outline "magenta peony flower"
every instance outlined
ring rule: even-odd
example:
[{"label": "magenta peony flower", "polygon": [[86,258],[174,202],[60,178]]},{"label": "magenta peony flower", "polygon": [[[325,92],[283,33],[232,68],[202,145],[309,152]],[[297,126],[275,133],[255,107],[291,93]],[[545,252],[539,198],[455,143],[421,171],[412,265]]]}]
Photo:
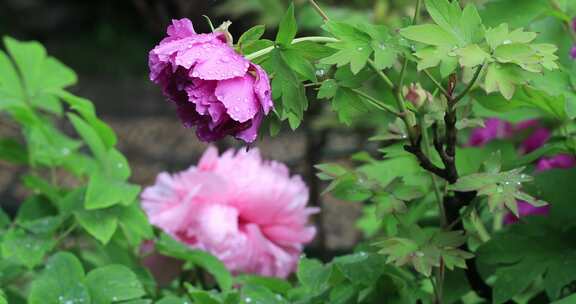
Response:
[{"label": "magenta peony flower", "polygon": [[319,211],[314,208],[306,208],[309,192],[299,175],[290,177],[287,167],[280,163],[263,161],[258,150],[233,152],[231,149],[219,157],[216,148],[211,147],[204,154],[197,167],[192,167],[185,171],[172,175],[165,173],[159,174],[155,185],[146,188],[142,194],[142,205],[151,223],[190,247],[205,250],[220,258],[233,273],[250,273],[268,276],[287,277],[295,268],[304,244],[312,240],[316,232],[315,228],[307,225],[310,215]]},{"label": "magenta peony flower", "polygon": [[469,139],[468,146],[482,146],[488,143],[493,140],[498,139],[502,139],[508,137],[513,134],[513,126],[509,123],[504,121],[497,118],[490,118],[485,120],[485,127],[481,128],[477,128],[473,130]]},{"label": "magenta peony flower", "polygon": [[173,20],[167,31],[168,37],[164,39],[149,54],[150,79],[161,87],[165,95],[176,104],[179,116],[186,127],[196,127],[197,136],[203,141],[215,141],[230,135],[249,143],[255,140],[263,118],[273,107],[269,77],[261,67],[251,62],[236,52],[227,42],[227,33],[218,31],[206,34],[196,34],[190,19]]}]

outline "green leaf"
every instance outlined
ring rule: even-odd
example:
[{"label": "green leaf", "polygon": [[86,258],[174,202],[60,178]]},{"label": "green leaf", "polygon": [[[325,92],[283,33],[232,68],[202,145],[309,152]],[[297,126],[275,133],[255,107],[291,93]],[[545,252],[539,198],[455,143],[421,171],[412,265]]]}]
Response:
[{"label": "green leaf", "polygon": [[26,147],[22,145],[14,139],[0,139],[0,160],[8,161],[8,162],[16,164],[26,164],[28,161],[28,153]]},{"label": "green leaf", "polygon": [[321,292],[328,287],[328,281],[332,273],[332,268],[328,265],[323,265],[320,261],[305,258],[301,258],[298,265],[297,276],[300,283],[304,286],[311,292],[317,294]]},{"label": "green leaf", "polygon": [[73,213],[80,225],[91,235],[103,244],[107,244],[115,233],[118,225],[118,219],[115,210],[111,209],[102,209],[98,210],[79,210]]},{"label": "green leaf", "polygon": [[513,97],[516,90],[516,86],[526,83],[526,79],[524,79],[518,69],[511,65],[505,65],[494,63],[488,66],[485,83],[485,89],[487,93],[500,92],[504,98],[509,100]]},{"label": "green leaf", "polygon": [[318,92],[317,98],[320,99],[329,99],[334,97],[335,96],[338,89],[338,85],[336,81],[333,79],[328,79],[323,82]]},{"label": "green leaf", "polygon": [[291,118],[291,127],[295,128],[303,118],[304,112],[308,107],[308,102],[303,85],[299,80],[297,76],[288,65],[282,56],[280,50],[275,50],[271,53],[269,62],[270,64],[269,70],[274,71],[275,75],[272,83],[274,99],[281,99],[281,110],[278,110],[281,118],[283,120]]},{"label": "green leaf", "polygon": [[140,192],[140,186],[135,185],[122,181],[111,179],[99,173],[94,173],[91,177],[88,186],[85,198],[85,204],[86,209],[90,210],[106,208],[113,206],[117,204],[129,205],[134,202]]},{"label": "green leaf", "polygon": [[0,229],[3,229],[8,226],[11,222],[11,220],[7,213],[4,211],[2,207],[0,207]]},{"label": "green leaf", "polygon": [[246,304],[255,303],[284,304],[289,304],[283,297],[279,295],[274,293],[268,289],[263,286],[255,285],[247,285],[242,288],[242,301],[239,303]]},{"label": "green leaf", "polygon": [[40,75],[42,64],[46,57],[46,51],[44,47],[37,42],[21,42],[9,37],[4,37],[4,43],[7,49],[17,66],[19,73],[22,77],[29,96],[34,95],[29,93],[35,92],[35,89],[38,88],[38,80],[45,75]]},{"label": "green leaf", "polygon": [[[544,286],[548,295],[552,299],[557,298],[564,286],[576,280],[576,256],[573,249],[573,244],[569,241],[574,231],[565,231],[566,225],[559,229],[553,226],[557,224],[553,218],[549,219],[541,217],[531,217],[523,219],[523,224],[513,225],[508,229],[494,235],[492,239],[480,247],[478,251],[479,265],[491,265],[490,269],[495,269],[494,298],[495,303],[502,303],[521,293],[539,278],[543,277]],[[530,251],[529,255],[523,254]]]},{"label": "green leaf", "polygon": [[316,82],[317,81],[315,68],[309,61],[299,54],[296,50],[289,48],[280,52],[284,60],[292,70],[293,70],[303,77],[303,78],[312,82]]},{"label": "green leaf", "polygon": [[476,8],[476,4],[468,3],[463,11],[460,22],[464,38],[465,41],[469,43],[478,43],[484,39],[484,27],[482,23],[482,20]]},{"label": "green leaf", "polygon": [[2,255],[3,259],[10,259],[29,268],[32,268],[42,262],[47,252],[51,250],[55,243],[51,237],[41,236],[32,234],[19,229],[11,229],[3,236],[3,240],[1,246]]},{"label": "green leaf", "polygon": [[333,263],[342,273],[348,280],[354,284],[370,286],[380,278],[387,270],[386,260],[384,256],[378,254],[365,252],[361,251],[350,255],[341,256],[334,259]]},{"label": "green leaf", "polygon": [[212,304],[219,304],[221,303],[218,298],[217,298],[211,293],[207,291],[196,289],[195,289],[188,292],[190,296],[194,301],[195,303]]},{"label": "green leaf", "polygon": [[78,116],[69,112],[68,117],[76,130],[84,140],[89,147],[94,156],[101,162],[104,163],[105,161],[107,148],[106,147],[96,131],[87,123]]},{"label": "green leaf", "polygon": [[295,4],[291,3],[286,13],[282,19],[279,25],[279,29],[276,38],[276,43],[277,43],[286,47],[290,45],[292,41],[295,37],[297,33],[297,25],[294,13],[294,5]]},{"label": "green leaf", "polygon": [[57,91],[57,95],[63,100],[68,103],[71,108],[79,113],[92,127],[96,131],[106,147],[106,148],[110,149],[116,144],[117,140],[116,136],[112,128],[105,123],[96,116],[94,105],[89,100],[82,98],[61,90],[62,91]]},{"label": "green leaf", "polygon": [[408,39],[430,45],[437,46],[455,46],[459,45],[458,39],[441,27],[437,25],[431,24],[424,24],[422,25],[416,25],[407,27],[400,30],[400,34],[404,37]]},{"label": "green leaf", "polygon": [[59,252],[50,258],[45,269],[40,277],[33,281],[28,300],[30,304],[54,304],[69,303],[73,304],[90,303],[90,295],[86,287],[83,283],[84,275],[84,270],[81,263],[73,254],[65,252]]},{"label": "green leaf", "polygon": [[0,290],[0,304],[8,304],[6,296],[3,290],[1,288]]},{"label": "green leaf", "polygon": [[352,73],[355,74],[359,73],[366,65],[373,51],[371,44],[372,44],[372,38],[368,34],[353,26],[345,23],[330,21],[323,26],[324,29],[332,34],[340,40],[340,42],[328,44],[329,46],[339,51],[329,57],[323,58],[320,62],[323,64],[335,64],[339,67],[350,64]]},{"label": "green leaf", "polygon": [[287,294],[290,291],[292,287],[290,283],[282,279],[271,277],[266,277],[250,275],[242,275],[235,278],[238,284],[244,285],[248,284],[253,285],[259,285],[264,287],[276,293],[283,295]]},{"label": "green leaf", "polygon": [[203,268],[214,276],[220,287],[225,291],[231,290],[233,281],[232,276],[222,262],[217,258],[206,252],[199,250],[193,250],[187,247],[166,235],[163,234],[159,241],[157,241],[156,245],[159,252],[165,255],[184,260]]},{"label": "green leaf", "polygon": [[118,218],[119,224],[125,235],[127,240],[134,246],[138,246],[143,240],[152,239],[154,235],[152,227],[148,221],[148,219],[143,211],[138,204],[133,204],[127,207],[121,207],[119,210],[119,214]]},{"label": "green leaf", "polygon": [[3,103],[9,103],[9,99],[10,100],[15,103],[22,103],[23,101],[22,95],[23,91],[21,82],[17,71],[12,63],[10,59],[4,52],[0,51],[0,96],[3,98],[0,98],[0,109],[4,108],[2,107]]},{"label": "green leaf", "polygon": [[242,48],[253,43],[261,38],[265,31],[265,26],[263,25],[258,25],[251,28],[247,31],[242,34],[238,41],[238,45]]},{"label": "green leaf", "polygon": [[482,18],[487,25],[494,26],[501,24],[505,22],[514,27],[518,27],[525,26],[537,18],[547,13],[551,8],[549,2],[545,0],[515,1],[517,0],[498,0],[487,3],[481,13]]},{"label": "green leaf", "polygon": [[450,32],[456,29],[460,26],[460,20],[462,12],[459,6],[458,2],[451,3],[447,0],[426,0],[425,2],[427,11],[430,15],[436,24],[437,24],[445,30]]},{"label": "green leaf", "polygon": [[155,303],[158,304],[187,304],[189,300],[172,296],[168,296],[164,297]]},{"label": "green leaf", "polygon": [[489,54],[478,46],[477,44],[472,44],[457,50],[454,52],[460,57],[459,60],[461,66],[466,67],[475,67],[483,64],[486,60],[490,58],[490,54]]},{"label": "green leaf", "polygon": [[366,106],[358,94],[351,90],[347,88],[339,87],[337,92],[332,102],[333,109],[338,113],[339,120],[343,123],[347,125],[351,125],[354,118],[360,114],[367,112]]},{"label": "green leaf", "polygon": [[142,297],[145,293],[142,285],[135,274],[128,267],[121,265],[109,265],[90,271],[86,277],[86,284],[90,290],[92,297],[92,303],[97,304],[103,304],[130,300]]},{"label": "green leaf", "polygon": [[551,304],[570,304],[575,303],[576,299],[576,294],[575,294],[568,296],[560,300],[556,301],[555,301]]}]

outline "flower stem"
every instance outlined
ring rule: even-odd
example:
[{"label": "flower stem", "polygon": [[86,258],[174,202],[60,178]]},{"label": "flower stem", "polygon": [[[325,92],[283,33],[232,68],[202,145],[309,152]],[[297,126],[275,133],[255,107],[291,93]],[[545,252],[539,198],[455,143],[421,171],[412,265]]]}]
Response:
[{"label": "flower stem", "polygon": [[425,75],[429,78],[440,91],[444,96],[448,97],[449,95],[445,88],[443,86],[428,70],[424,69],[423,71]]},{"label": "flower stem", "polygon": [[466,96],[474,86],[479,78],[480,75],[484,67],[484,63],[477,68],[477,69],[472,79],[468,85],[463,92],[453,99],[453,104],[455,104]]},{"label": "flower stem", "polygon": [[[438,185],[437,176],[431,172],[429,172],[432,180],[432,184],[434,191],[435,197],[437,201],[439,212],[442,227],[446,227],[448,223],[447,224],[446,212],[445,210],[441,192]],[[432,155],[429,136],[427,130],[423,130],[422,135],[424,150],[428,158],[431,158],[431,154]],[[419,123],[421,126],[424,125],[423,116],[419,116]]]},{"label": "flower stem", "polygon": [[[339,40],[335,38],[330,37],[318,36],[312,36],[310,37],[305,37],[297,38],[292,41],[292,44],[295,44],[308,41],[311,42],[326,43],[330,43],[339,42]],[[268,47],[245,56],[245,58],[249,60],[253,60],[257,58],[265,55],[269,53],[274,50],[277,46],[271,46],[269,47]]]},{"label": "flower stem", "polygon": [[352,91],[365,98],[369,103],[373,105],[377,108],[384,111],[388,112],[394,115],[399,117],[400,115],[394,108],[384,103],[364,92],[358,89],[352,89]]}]

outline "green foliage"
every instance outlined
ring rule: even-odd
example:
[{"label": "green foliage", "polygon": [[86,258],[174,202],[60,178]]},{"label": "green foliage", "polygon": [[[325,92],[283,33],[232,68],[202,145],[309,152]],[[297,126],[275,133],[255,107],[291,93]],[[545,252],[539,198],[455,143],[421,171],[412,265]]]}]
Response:
[{"label": "green foliage", "polygon": [[[4,38],[5,52],[0,50],[0,113],[19,126],[20,135],[0,139],[0,160],[23,169],[21,184],[28,192],[15,215],[0,209],[0,303],[154,303],[169,304],[202,303],[214,304],[259,303],[337,304],[358,303],[504,303],[511,300],[521,303],[571,303],[576,279],[576,258],[573,237],[576,227],[574,169],[531,173],[539,158],[576,153],[575,129],[576,103],[574,65],[568,58],[570,18],[576,11],[576,6],[567,0],[494,0],[478,5],[469,0],[463,9],[458,1],[422,0],[428,14],[412,16],[410,26],[405,12],[412,12],[416,1],[376,1],[362,4],[374,10],[371,14],[358,10],[353,14],[343,5],[326,9],[331,20],[311,19],[314,9],[308,1],[291,2],[253,0],[233,4],[246,11],[263,6],[279,26],[273,41],[267,39],[265,26],[257,24],[239,37],[235,49],[266,69],[271,78],[275,110],[267,122],[272,134],[278,133],[283,121],[296,130],[306,117],[307,138],[313,143],[317,134],[359,135],[358,146],[346,144],[354,152],[347,161],[315,165],[326,192],[340,200],[352,202],[362,208],[362,217],[357,223],[365,236],[365,243],[357,244],[351,252],[325,262],[312,255],[300,258],[295,275],[286,279],[231,273],[215,255],[187,246],[164,234],[157,238],[137,201],[141,187],[130,182],[131,171],[127,160],[118,149],[115,132],[98,117],[92,103],[65,90],[77,81],[74,72],[47,54],[41,44]],[[485,117],[498,117],[514,123],[537,118],[553,133],[550,140],[534,151],[521,155],[516,147],[530,137],[530,128],[510,128],[519,135],[510,139],[507,128],[493,132],[497,140],[479,148],[464,144],[471,128],[482,126]],[[153,239],[155,250],[151,259],[168,257],[184,264],[169,282],[157,282],[142,264],[150,244],[141,243]],[[547,217],[525,217],[517,202],[524,201],[535,207],[551,204]],[[503,227],[502,216],[520,216],[519,223]],[[426,102],[415,102],[409,91],[416,86]],[[299,29],[303,32],[330,35],[297,38]],[[272,243],[283,250],[296,250],[288,244]],[[319,144],[318,153],[327,147]]]}]

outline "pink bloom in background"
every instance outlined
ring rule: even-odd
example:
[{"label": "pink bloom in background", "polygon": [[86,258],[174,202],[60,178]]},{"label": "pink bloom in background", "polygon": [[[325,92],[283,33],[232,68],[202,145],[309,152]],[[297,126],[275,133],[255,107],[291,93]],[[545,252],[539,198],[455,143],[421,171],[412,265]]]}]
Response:
[{"label": "pink bloom in background", "polygon": [[576,59],[576,46],[574,46],[571,48],[570,55],[572,59]]},{"label": "pink bloom in background", "polygon": [[[496,118],[488,118],[485,123],[485,127],[473,130],[468,144],[471,146],[482,146],[495,139],[510,138],[522,132],[527,132],[527,136],[520,145],[520,153],[525,154],[530,153],[545,145],[545,144],[551,137],[551,133],[547,128],[543,127],[539,121],[535,120],[527,120],[514,125]],[[543,171],[558,168],[566,169],[576,167],[576,159],[573,155],[562,154],[547,158],[542,158],[536,162],[536,171]],[[518,201],[518,208],[520,217],[535,215],[548,215],[550,206],[536,207],[524,201]],[[511,213],[506,213],[504,220],[504,224],[509,224],[516,223],[519,219]]]},{"label": "pink bloom in background", "polygon": [[[517,201],[518,205],[518,210],[520,217],[530,216],[537,215],[548,215],[550,206],[548,205],[546,206],[536,207],[524,201]],[[505,216],[503,220],[505,224],[513,224],[518,222],[520,219],[510,212],[508,212]]]},{"label": "pink bloom in background", "polygon": [[571,168],[576,167],[576,159],[573,155],[565,154],[561,154],[556,156],[548,158],[544,158],[540,159],[537,163],[536,170],[539,171],[544,171],[552,169],[567,169]]},{"label": "pink bloom in background", "polygon": [[251,273],[267,276],[286,277],[294,271],[304,244],[309,242],[314,238],[316,231],[314,227],[308,225],[309,216],[319,210],[306,207],[309,196],[307,187],[299,176],[290,176],[288,168],[283,164],[272,161],[263,161],[257,149],[237,152],[230,150],[220,156],[215,148],[211,147],[205,153],[197,166],[176,174],[160,173],[154,186],[146,188],[142,194],[142,205],[151,223],[175,238],[191,247],[208,251],[222,260],[233,273]]},{"label": "pink bloom in background", "polygon": [[165,95],[176,104],[179,116],[186,127],[196,127],[197,136],[203,141],[215,141],[230,135],[249,143],[255,141],[264,116],[270,112],[273,107],[269,77],[261,67],[252,63],[234,50],[228,43],[226,33],[218,31],[206,34],[196,34],[190,19],[173,20],[167,31],[168,37],[162,40],[149,54],[150,79],[161,87]]},{"label": "pink bloom in background", "polygon": [[481,128],[477,128],[473,130],[469,139],[468,145],[473,146],[482,146],[488,143],[493,140],[498,139],[503,139],[508,137],[513,134],[513,126],[509,123],[505,121],[501,120],[497,118],[490,118],[485,120],[485,127]]},{"label": "pink bloom in background", "polygon": [[521,143],[521,151],[524,155],[532,152],[543,146],[550,139],[551,135],[550,131],[547,129],[542,127],[538,127]]}]

